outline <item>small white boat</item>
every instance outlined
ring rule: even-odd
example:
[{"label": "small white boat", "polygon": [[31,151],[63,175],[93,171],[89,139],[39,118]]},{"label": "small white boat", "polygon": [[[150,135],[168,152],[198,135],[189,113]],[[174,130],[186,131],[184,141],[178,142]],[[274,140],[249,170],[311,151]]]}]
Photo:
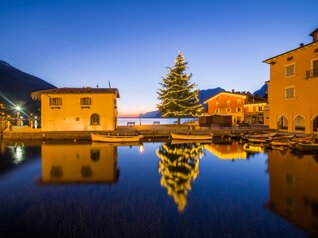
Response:
[{"label": "small white boat", "polygon": [[194,140],[192,141],[201,140],[210,140],[212,139],[212,135],[199,135],[183,134],[177,134],[171,133],[171,136],[173,140]]},{"label": "small white boat", "polygon": [[91,134],[91,140],[94,142],[109,142],[113,143],[114,142],[136,142],[140,141],[141,137],[142,138],[144,137],[142,135],[126,136],[119,136],[107,135]]}]

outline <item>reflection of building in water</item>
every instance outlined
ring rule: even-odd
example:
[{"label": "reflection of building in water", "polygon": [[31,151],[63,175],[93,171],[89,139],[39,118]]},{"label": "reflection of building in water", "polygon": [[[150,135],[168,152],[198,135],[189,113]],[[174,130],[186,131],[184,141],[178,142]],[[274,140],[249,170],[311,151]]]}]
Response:
[{"label": "reflection of building in water", "polygon": [[269,200],[267,207],[272,211],[278,214],[288,221],[293,223],[300,227],[312,235],[317,236],[318,234],[318,191],[317,187],[318,181],[318,164],[315,155],[304,155],[301,159],[288,153],[283,154],[278,151],[272,150],[268,155],[269,190]]},{"label": "reflection of building in water", "polygon": [[179,211],[184,211],[187,201],[187,195],[191,188],[191,182],[195,180],[199,173],[199,160],[204,154],[204,150],[202,145],[198,144],[178,144],[174,145],[168,144],[162,144],[156,152],[157,156],[160,158],[159,163],[159,172],[162,176],[161,179],[160,184],[168,190],[168,195],[173,197]]},{"label": "reflection of building in water", "polygon": [[234,142],[231,144],[226,145],[218,144],[208,144],[204,145],[204,148],[214,155],[220,159],[225,160],[229,160],[246,159],[247,155],[248,154],[244,151],[243,146],[238,143]]},{"label": "reflection of building in water", "polygon": [[117,166],[117,147],[103,144],[90,145],[76,144],[53,145],[43,144],[42,147],[42,183],[74,183],[78,182],[80,183],[93,182],[112,183],[117,181],[119,173]]}]

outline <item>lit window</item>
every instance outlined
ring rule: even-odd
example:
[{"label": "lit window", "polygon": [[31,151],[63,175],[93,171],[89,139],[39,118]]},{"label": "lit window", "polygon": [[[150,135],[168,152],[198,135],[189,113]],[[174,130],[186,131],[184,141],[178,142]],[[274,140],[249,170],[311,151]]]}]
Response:
[{"label": "lit window", "polygon": [[97,114],[92,114],[91,119],[91,125],[99,125],[100,123],[100,116]]},{"label": "lit window", "polygon": [[289,87],[291,88],[285,88],[285,99],[294,99],[295,97],[295,88],[293,87]]},{"label": "lit window", "polygon": [[293,64],[291,65],[289,65],[285,67],[285,75],[286,77],[290,76],[294,76],[295,74],[295,65]]},{"label": "lit window", "polygon": [[55,106],[62,105],[62,98],[50,98],[50,106]]},{"label": "lit window", "polygon": [[80,105],[91,105],[92,99],[87,97],[83,97],[85,98],[80,98]]}]

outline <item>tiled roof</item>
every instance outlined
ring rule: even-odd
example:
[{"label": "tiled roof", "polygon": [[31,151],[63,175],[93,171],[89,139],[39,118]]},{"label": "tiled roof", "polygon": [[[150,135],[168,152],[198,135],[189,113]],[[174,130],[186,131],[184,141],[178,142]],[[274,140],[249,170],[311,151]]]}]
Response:
[{"label": "tiled roof", "polygon": [[106,94],[116,94],[117,98],[119,98],[119,92],[117,88],[96,88],[85,87],[81,88],[57,88],[53,89],[45,90],[34,92],[30,96],[34,99],[40,100],[41,95],[44,94]]}]

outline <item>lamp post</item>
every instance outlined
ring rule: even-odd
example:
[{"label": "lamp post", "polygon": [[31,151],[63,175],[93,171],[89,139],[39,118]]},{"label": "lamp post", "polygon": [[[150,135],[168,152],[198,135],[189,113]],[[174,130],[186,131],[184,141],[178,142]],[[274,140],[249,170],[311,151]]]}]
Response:
[{"label": "lamp post", "polygon": [[139,118],[140,120],[140,126],[141,124],[141,118],[143,110],[143,107],[141,105],[140,110]]},{"label": "lamp post", "polygon": [[17,126],[18,126],[22,125],[20,124],[21,120],[20,115],[21,107],[17,105],[16,107],[15,105],[16,114]]}]

